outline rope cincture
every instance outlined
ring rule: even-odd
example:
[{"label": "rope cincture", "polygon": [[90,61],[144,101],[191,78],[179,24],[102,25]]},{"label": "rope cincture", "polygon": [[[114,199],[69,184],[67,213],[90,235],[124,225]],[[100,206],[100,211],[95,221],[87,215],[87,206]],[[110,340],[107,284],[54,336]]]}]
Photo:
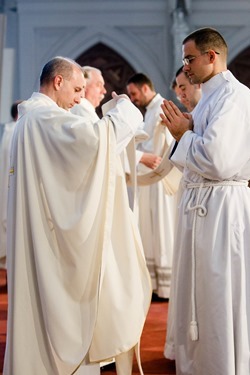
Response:
[{"label": "rope cincture", "polygon": [[[197,318],[196,303],[196,285],[195,281],[196,271],[196,259],[195,240],[196,228],[197,216],[204,217],[207,215],[207,209],[205,205],[208,197],[214,186],[248,186],[248,181],[230,181],[226,181],[216,182],[212,181],[199,183],[188,183],[184,186],[189,189],[198,188],[198,192],[195,206],[191,206],[191,198],[189,201],[187,207],[187,211],[194,211],[194,215],[192,229],[191,255],[192,259],[192,268],[191,291],[191,312],[190,333],[190,337],[192,341],[198,341],[199,337],[199,331]],[[200,203],[201,192],[203,188],[208,188],[208,189]]]}]

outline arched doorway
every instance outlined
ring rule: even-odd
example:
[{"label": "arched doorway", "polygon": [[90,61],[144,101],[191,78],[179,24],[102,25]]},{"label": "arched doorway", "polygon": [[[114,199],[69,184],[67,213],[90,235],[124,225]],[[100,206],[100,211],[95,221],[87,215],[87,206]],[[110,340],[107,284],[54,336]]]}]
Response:
[{"label": "arched doorway", "polygon": [[238,80],[250,88],[250,47],[248,47],[242,52],[228,65],[228,69],[233,73]]},{"label": "arched doorway", "polygon": [[[98,43],[92,47],[79,56],[76,60],[81,66],[89,65],[97,68],[101,70],[103,75],[107,92],[106,96],[101,104],[111,99],[111,92],[115,91],[119,94],[126,92],[126,83],[130,76],[136,72],[129,63],[120,55],[115,51],[102,43]],[[97,110],[97,114],[101,115],[101,111],[100,106]]]}]

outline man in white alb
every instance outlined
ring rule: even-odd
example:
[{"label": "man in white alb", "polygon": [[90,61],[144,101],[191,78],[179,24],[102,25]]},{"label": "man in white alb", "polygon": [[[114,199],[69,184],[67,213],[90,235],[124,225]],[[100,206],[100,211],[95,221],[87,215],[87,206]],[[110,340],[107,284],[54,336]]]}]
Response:
[{"label": "man in white alb", "polygon": [[247,185],[250,177],[250,90],[238,81],[227,68],[227,59],[228,49],[225,40],[217,30],[207,27],[194,31],[183,40],[183,56],[184,70],[193,84],[201,84],[202,96],[191,115],[184,114],[171,102],[164,100],[162,120],[177,141],[171,155],[171,161],[183,171],[182,194],[179,205],[171,290],[169,324],[174,326],[174,342],[170,339],[166,347],[165,356],[176,360],[176,375],[241,375],[249,374],[250,368],[250,250],[250,190]]},{"label": "man in white alb", "polygon": [[[143,244],[147,265],[150,273],[154,291],[157,296],[163,298],[169,298],[172,268],[173,242],[175,226],[175,220],[177,205],[177,198],[176,194],[171,195],[166,191],[162,180],[146,186],[140,186],[138,190],[138,196],[139,226]],[[143,130],[149,135],[148,139],[138,145],[136,156],[139,160],[138,169],[138,174],[147,173],[160,165],[164,153],[171,145],[173,138],[169,131],[164,128],[161,124],[160,112],[162,112],[161,105],[163,102],[163,98],[160,94],[156,92],[152,82],[144,73],[137,73],[128,80],[127,85],[127,91],[133,103],[139,107],[144,108],[145,112]]]}]

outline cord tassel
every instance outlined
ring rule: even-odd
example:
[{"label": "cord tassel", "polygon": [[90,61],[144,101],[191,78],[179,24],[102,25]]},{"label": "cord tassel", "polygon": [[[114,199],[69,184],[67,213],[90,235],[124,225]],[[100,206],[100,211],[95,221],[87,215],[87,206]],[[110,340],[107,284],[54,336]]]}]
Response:
[{"label": "cord tassel", "polygon": [[198,339],[198,326],[197,321],[191,321],[190,324],[190,336],[192,341],[197,341]]}]

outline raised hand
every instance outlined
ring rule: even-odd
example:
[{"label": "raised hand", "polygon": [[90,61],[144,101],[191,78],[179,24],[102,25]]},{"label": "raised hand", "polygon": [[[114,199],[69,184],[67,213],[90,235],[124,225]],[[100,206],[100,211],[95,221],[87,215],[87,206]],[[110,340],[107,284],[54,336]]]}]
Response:
[{"label": "raised hand", "polygon": [[117,100],[122,99],[126,99],[130,101],[130,99],[126,94],[122,94],[118,95],[114,90],[111,94],[113,99],[117,101]]}]

